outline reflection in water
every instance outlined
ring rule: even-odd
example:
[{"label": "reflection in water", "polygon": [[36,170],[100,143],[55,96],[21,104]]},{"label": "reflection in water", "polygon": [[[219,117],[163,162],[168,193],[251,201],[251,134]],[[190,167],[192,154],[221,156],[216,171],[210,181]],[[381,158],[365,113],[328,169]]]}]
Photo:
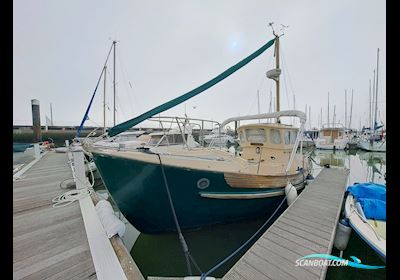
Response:
[{"label": "reflection in water", "polygon": [[[239,247],[262,225],[266,218],[261,219],[206,227],[200,229],[184,232],[190,251],[202,270],[206,271]],[[130,252],[144,276],[187,276],[185,259],[176,233],[166,233],[149,235],[141,234]],[[372,182],[385,184],[386,164],[386,154],[360,151],[326,151],[316,150],[311,153],[313,161],[315,175],[321,170],[322,166],[328,164],[333,167],[346,167],[350,169],[349,180],[349,185],[358,182]],[[354,234],[352,234],[351,243],[343,256],[354,255],[361,259],[364,264],[381,265],[379,258],[369,250],[367,245]],[[368,274],[362,270],[334,268],[328,270],[327,279],[358,279],[363,278],[368,279]],[[237,258],[211,276],[221,277],[229,270],[230,266],[241,257],[237,255]],[[385,271],[379,271],[369,272],[373,279],[385,279]]]},{"label": "reflection in water", "polygon": [[345,167],[350,169],[349,182],[350,185],[357,182],[361,183],[366,182],[385,183],[386,169],[386,153],[378,152],[368,152],[360,150],[352,151],[332,151],[314,150],[311,155],[315,161],[314,164],[314,169],[318,169],[326,164],[337,167]]},{"label": "reflection in water", "polygon": [[[214,225],[195,230],[185,231],[183,233],[187,242],[190,251],[202,271],[205,272],[231,253],[251,237],[254,233],[263,223],[263,219],[220,225]],[[187,276],[187,269],[184,255],[176,233],[172,232],[171,233],[153,234],[141,234],[132,249],[131,254],[144,276]],[[244,248],[243,252],[216,271],[212,276],[222,277],[229,269],[246,251],[249,248]],[[198,275],[200,274],[192,265],[192,271]]]}]

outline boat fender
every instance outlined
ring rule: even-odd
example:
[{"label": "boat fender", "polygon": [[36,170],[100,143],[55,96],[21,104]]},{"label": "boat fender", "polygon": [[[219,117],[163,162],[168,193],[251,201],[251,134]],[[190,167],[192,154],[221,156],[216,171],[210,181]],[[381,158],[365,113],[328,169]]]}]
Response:
[{"label": "boat fender", "polygon": [[107,192],[102,192],[96,191],[96,193],[101,199],[102,200],[106,200],[110,197],[109,196]]},{"label": "boat fender", "polygon": [[124,234],[126,228],[124,223],[120,220],[117,217],[114,213],[114,211],[110,203],[106,200],[101,200],[96,204],[95,208],[97,212],[99,218],[102,224],[108,238],[110,238],[115,235],[118,234],[121,238]]},{"label": "boat fender", "polygon": [[342,219],[337,223],[336,233],[334,241],[334,245],[338,250],[343,251],[346,249],[350,238],[351,232],[351,228],[347,220],[346,219]]},{"label": "boat fender", "polygon": [[288,182],[285,188],[285,196],[286,194],[287,202],[288,206],[290,206],[294,201],[297,197],[297,191],[295,187],[289,182]]},{"label": "boat fender", "polygon": [[310,174],[308,174],[305,179],[306,179],[307,185],[308,185],[312,182],[314,181],[312,180],[316,179]]}]

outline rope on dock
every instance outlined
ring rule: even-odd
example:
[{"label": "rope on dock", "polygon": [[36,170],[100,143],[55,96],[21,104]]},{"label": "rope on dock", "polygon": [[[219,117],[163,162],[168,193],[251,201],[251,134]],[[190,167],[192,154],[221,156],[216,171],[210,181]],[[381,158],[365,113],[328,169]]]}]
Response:
[{"label": "rope on dock", "polygon": [[[87,188],[72,190],[64,193],[52,199],[53,204],[53,208],[62,207],[66,206],[70,204],[75,201],[79,200],[89,195],[90,196],[94,191],[93,187],[95,182],[92,168],[90,166],[89,161],[85,158],[87,157],[83,157],[87,164],[91,175],[92,181]],[[71,167],[73,174],[73,178],[82,181],[77,177],[76,177],[74,172],[74,168],[71,166]],[[87,185],[88,182],[80,182],[84,185]],[[61,189],[61,184],[68,179],[66,179],[60,183],[60,187]],[[70,162],[70,166],[71,165],[74,163]]]},{"label": "rope on dock", "polygon": [[73,202],[83,198],[89,195],[94,192],[92,188],[83,188],[85,189],[73,190],[69,191],[58,196],[52,199],[53,204],[53,208],[62,207],[66,206],[72,203]]}]

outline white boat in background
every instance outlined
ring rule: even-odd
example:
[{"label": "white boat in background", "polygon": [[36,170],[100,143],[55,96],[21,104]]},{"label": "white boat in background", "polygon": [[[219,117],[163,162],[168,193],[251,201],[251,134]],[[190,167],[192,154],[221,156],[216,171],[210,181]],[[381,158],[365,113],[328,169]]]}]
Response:
[{"label": "white boat in background", "polygon": [[301,139],[302,147],[305,148],[315,147],[315,140],[318,138],[319,134],[319,130],[314,128],[314,129],[309,130],[305,131],[304,132]]},{"label": "white boat in background", "polygon": [[330,124],[329,126],[323,125],[320,131],[319,137],[315,140],[317,149],[333,150],[344,150],[348,147],[349,139],[348,134],[345,133],[345,130],[343,125],[339,123],[334,124]]},{"label": "white boat in background", "polygon": [[[171,129],[167,131],[155,132],[149,134],[149,139],[143,147],[149,147],[172,146],[186,146],[190,148],[199,147],[200,145],[194,138],[192,134],[193,130],[193,125],[187,124],[182,128],[177,128]],[[171,119],[179,119],[176,117],[171,117]]]},{"label": "white boat in background", "polygon": [[349,193],[346,199],[345,204],[345,216],[348,220],[350,225],[363,240],[379,255],[382,260],[386,262],[386,220],[369,219],[365,217],[364,211],[361,205],[355,198],[353,194]]},{"label": "white boat in background", "polygon": [[226,147],[232,145],[236,142],[235,138],[230,135],[228,130],[222,128],[220,132],[218,128],[215,129],[213,129],[211,133],[207,135],[204,136],[203,140],[206,145],[206,146],[213,147],[213,146],[218,147]]},{"label": "white boat in background", "polygon": [[382,132],[374,133],[370,134],[366,133],[362,136],[358,142],[358,146],[359,148],[367,151],[376,152],[386,152],[386,134],[382,129]]},{"label": "white boat in background", "polygon": [[128,131],[114,137],[110,139],[107,139],[95,142],[95,146],[106,148],[123,149],[134,149],[142,145],[145,145],[149,139],[150,138],[146,131],[140,130],[138,131]]},{"label": "white boat in background", "polygon": [[365,140],[360,140],[358,144],[359,148],[360,148],[367,151],[378,152],[386,152],[386,141],[385,139],[381,141]]}]

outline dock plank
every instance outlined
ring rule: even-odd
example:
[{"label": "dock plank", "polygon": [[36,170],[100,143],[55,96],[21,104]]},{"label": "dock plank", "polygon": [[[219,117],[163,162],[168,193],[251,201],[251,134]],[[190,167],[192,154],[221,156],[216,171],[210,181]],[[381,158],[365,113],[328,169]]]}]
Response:
[{"label": "dock plank", "polygon": [[62,181],[73,177],[66,154],[48,152],[17,180],[13,181],[13,279],[96,279],[96,273],[93,263],[82,217],[79,203],[73,203],[65,207],[53,208],[51,199],[67,191],[59,187]]},{"label": "dock plank", "polygon": [[338,219],[343,201],[343,197],[349,173],[348,169],[324,168],[311,184],[302,192],[294,203],[286,209],[258,240],[225,275],[222,279],[252,279],[256,277],[254,270],[258,271],[260,279],[325,279],[327,267],[304,267],[296,266],[296,260],[302,256],[315,253],[330,254],[332,249],[334,236]]}]

